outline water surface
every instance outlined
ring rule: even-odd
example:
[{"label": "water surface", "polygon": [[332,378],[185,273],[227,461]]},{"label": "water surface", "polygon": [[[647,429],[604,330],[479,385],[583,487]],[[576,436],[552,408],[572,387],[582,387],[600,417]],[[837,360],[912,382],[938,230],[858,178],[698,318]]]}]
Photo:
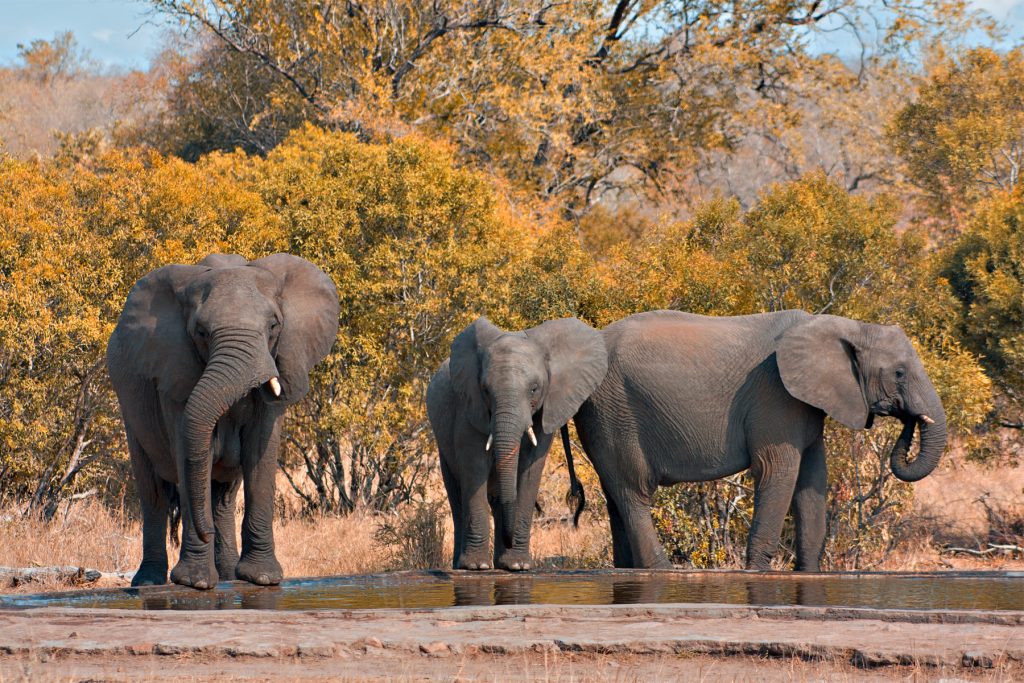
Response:
[{"label": "water surface", "polygon": [[87,607],[160,610],[261,609],[288,610],[414,608],[439,608],[455,606],[541,604],[566,605],[657,604],[700,604],[837,606],[896,609],[949,609],[1024,610],[1024,572],[860,573],[801,574],[786,572],[599,570],[531,573],[429,571],[287,580],[277,587],[258,587],[242,582],[224,582],[208,592],[175,586],[80,591],[0,597],[0,609],[43,607]]}]

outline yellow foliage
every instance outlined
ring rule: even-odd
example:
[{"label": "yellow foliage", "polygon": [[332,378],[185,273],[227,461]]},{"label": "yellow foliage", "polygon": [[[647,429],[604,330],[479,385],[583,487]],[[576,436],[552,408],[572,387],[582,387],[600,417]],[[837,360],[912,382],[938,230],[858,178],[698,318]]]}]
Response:
[{"label": "yellow foliage", "polygon": [[996,189],[1008,190],[1019,183],[1024,154],[1024,50],[1019,48],[1001,54],[988,48],[978,48],[954,57],[939,54],[918,94],[916,101],[904,107],[896,116],[891,127],[891,135],[897,151],[906,161],[910,178],[926,192],[940,215],[951,209],[963,211],[979,198]]}]

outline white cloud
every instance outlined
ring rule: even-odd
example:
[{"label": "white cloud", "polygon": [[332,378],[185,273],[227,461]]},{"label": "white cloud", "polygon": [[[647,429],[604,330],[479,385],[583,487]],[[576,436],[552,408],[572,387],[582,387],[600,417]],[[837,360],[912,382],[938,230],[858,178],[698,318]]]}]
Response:
[{"label": "white cloud", "polygon": [[113,35],[113,30],[105,28],[93,31],[92,31],[90,35],[97,40],[103,43],[109,43],[111,38]]}]

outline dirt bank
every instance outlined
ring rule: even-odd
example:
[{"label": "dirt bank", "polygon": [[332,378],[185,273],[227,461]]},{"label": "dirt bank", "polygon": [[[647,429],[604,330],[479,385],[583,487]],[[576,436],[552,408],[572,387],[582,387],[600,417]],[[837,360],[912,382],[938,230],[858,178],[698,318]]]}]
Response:
[{"label": "dirt bank", "polygon": [[[832,674],[895,666],[908,666],[935,673],[957,669],[957,676],[974,671],[986,678],[1024,678],[1024,612],[878,610],[847,607],[627,606],[518,606],[451,608],[443,610],[331,610],[315,612],[240,611],[151,612],[90,609],[48,608],[0,612],[0,670],[6,678],[79,676],[112,679],[147,677],[350,677],[354,679],[396,676],[398,680],[457,676],[465,680],[545,677],[543,666],[557,665],[570,680],[615,674],[611,680],[634,680],[655,673],[693,675],[722,659],[720,677],[743,679],[757,663],[750,657],[825,662]],[[792,672],[777,661],[763,674]],[[810,667],[808,678],[818,678],[823,672]]]}]

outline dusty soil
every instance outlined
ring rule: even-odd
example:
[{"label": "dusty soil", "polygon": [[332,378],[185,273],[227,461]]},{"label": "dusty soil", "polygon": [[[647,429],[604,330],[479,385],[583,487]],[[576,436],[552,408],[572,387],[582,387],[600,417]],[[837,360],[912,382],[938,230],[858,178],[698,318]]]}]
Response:
[{"label": "dusty soil", "polygon": [[453,608],[442,610],[330,610],[315,612],[287,612],[258,610],[153,612],[54,608],[0,611],[0,680],[272,679],[277,680],[648,680],[891,680],[895,677],[998,680],[1024,679],[1024,612],[930,611],[803,607],[683,606],[621,606],[513,606]]}]

